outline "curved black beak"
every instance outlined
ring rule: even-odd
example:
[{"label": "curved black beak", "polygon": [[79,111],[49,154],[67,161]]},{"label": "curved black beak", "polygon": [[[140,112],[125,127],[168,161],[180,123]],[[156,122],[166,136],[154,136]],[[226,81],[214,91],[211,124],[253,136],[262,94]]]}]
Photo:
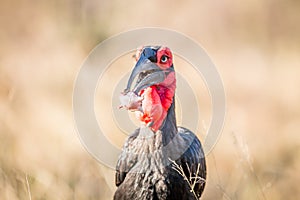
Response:
[{"label": "curved black beak", "polygon": [[166,73],[155,63],[156,61],[156,50],[151,48],[144,48],[143,52],[141,53],[140,57],[132,71],[126,87],[125,92],[129,92],[136,77],[138,76],[138,80],[137,80],[135,85],[132,90],[133,92],[137,94],[142,90],[152,85],[157,84],[163,82],[166,76]]}]

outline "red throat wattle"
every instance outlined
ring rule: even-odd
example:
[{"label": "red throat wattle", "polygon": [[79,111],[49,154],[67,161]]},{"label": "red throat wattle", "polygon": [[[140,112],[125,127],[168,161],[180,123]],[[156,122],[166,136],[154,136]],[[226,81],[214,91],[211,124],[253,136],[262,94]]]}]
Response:
[{"label": "red throat wattle", "polygon": [[168,110],[173,102],[174,92],[175,94],[176,83],[175,72],[171,72],[161,84],[155,85],[149,87],[141,91],[140,94],[143,98],[142,105],[142,112],[137,111],[137,116],[140,121],[150,127],[155,132],[160,128],[163,122],[167,115]]}]

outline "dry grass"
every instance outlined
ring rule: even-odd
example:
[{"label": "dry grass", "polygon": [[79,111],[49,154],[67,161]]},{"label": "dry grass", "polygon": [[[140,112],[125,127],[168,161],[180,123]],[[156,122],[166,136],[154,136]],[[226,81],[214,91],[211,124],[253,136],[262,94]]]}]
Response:
[{"label": "dry grass", "polygon": [[265,197],[263,186],[253,166],[253,162],[250,154],[249,149],[247,144],[241,136],[239,139],[237,135],[233,133],[234,144],[236,145],[237,152],[239,155],[240,161],[244,166],[245,169],[250,171],[250,175],[251,175],[253,180],[255,181],[262,199],[265,200],[266,200],[266,195]]},{"label": "dry grass", "polygon": [[[181,175],[188,184],[190,188],[190,193],[191,191],[196,199],[200,199],[195,192],[195,185],[198,183],[204,184],[206,181],[203,177],[197,176],[192,176],[192,174],[189,167],[187,163],[185,163],[187,167],[189,173],[189,177],[188,175],[187,177],[183,169],[182,165],[178,165],[175,161],[170,159],[170,160],[172,164],[172,168]],[[195,174],[197,175],[199,173],[200,165],[199,163]]]},{"label": "dry grass", "polygon": [[26,181],[26,185],[28,193],[29,200],[32,200],[31,194],[30,185],[29,183],[27,173],[25,176]]},{"label": "dry grass", "polygon": [[[299,43],[300,27],[299,2],[290,0],[284,1],[229,1],[225,2],[215,1],[179,1],[175,3],[171,0],[142,2],[117,0],[113,1],[37,1],[33,3],[26,0],[18,1],[1,0],[0,68],[0,198],[4,200],[27,199],[111,199],[115,189],[113,170],[101,165],[87,153],[80,143],[75,130],[72,113],[72,96],[73,84],[80,66],[90,50],[106,37],[128,29],[144,26],[160,26],[180,31],[192,37],[204,46],[217,66],[224,83],[227,100],[227,115],[222,136],[211,154],[207,155],[208,173],[206,188],[201,199],[230,199],[234,200],[253,199],[300,199],[298,183],[300,179],[300,163],[299,159],[300,147],[299,125],[300,121],[300,90]],[[211,103],[206,90],[197,87],[200,110],[200,123],[203,119],[209,123],[210,111],[205,107]],[[192,84],[197,84],[200,78],[189,72],[183,62],[179,61],[177,69],[187,76]],[[118,145],[123,141],[124,136],[108,130],[107,136]],[[104,121],[109,130],[116,130],[115,124]],[[111,80],[118,79],[117,73],[111,72]],[[106,96],[102,96],[101,100],[105,102]]]}]

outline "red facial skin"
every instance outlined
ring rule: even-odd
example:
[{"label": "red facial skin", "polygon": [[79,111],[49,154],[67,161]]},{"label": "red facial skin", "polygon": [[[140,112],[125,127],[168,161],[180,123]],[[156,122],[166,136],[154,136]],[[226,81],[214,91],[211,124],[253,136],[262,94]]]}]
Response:
[{"label": "red facial skin", "polygon": [[[166,78],[163,82],[156,85],[153,85],[141,91],[139,95],[143,97],[142,106],[142,112],[137,111],[137,116],[140,121],[150,127],[155,132],[160,128],[163,122],[172,103],[176,87],[176,81],[175,72],[173,71],[168,74]],[[157,64],[162,70],[166,70],[172,66],[172,54],[169,48],[165,47],[161,47],[157,52]],[[161,61],[162,56],[167,56],[167,60],[164,62]]]}]

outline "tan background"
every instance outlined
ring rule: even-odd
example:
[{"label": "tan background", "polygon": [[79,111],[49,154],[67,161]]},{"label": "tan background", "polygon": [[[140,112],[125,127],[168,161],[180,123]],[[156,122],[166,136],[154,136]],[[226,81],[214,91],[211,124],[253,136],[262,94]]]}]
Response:
[{"label": "tan background", "polygon": [[[75,130],[72,114],[72,90],[76,74],[85,58],[95,45],[111,35],[134,28],[146,26],[157,26],[176,30],[189,36],[204,46],[210,56],[217,66],[224,83],[227,100],[227,116],[222,135],[214,150],[208,157],[208,176],[207,186],[202,199],[299,199],[300,162],[299,158],[300,148],[299,128],[300,124],[300,54],[300,13],[300,2],[295,0],[197,1],[176,1],[172,0],[135,1],[131,0],[97,1],[70,0],[36,1],[20,0],[18,1],[0,0],[0,194],[0,198],[5,200],[26,199],[111,199],[115,189],[113,171],[96,162],[85,150],[80,143]],[[118,145],[122,144],[122,139],[113,137]],[[205,130],[205,116],[203,126],[198,129]]]}]

